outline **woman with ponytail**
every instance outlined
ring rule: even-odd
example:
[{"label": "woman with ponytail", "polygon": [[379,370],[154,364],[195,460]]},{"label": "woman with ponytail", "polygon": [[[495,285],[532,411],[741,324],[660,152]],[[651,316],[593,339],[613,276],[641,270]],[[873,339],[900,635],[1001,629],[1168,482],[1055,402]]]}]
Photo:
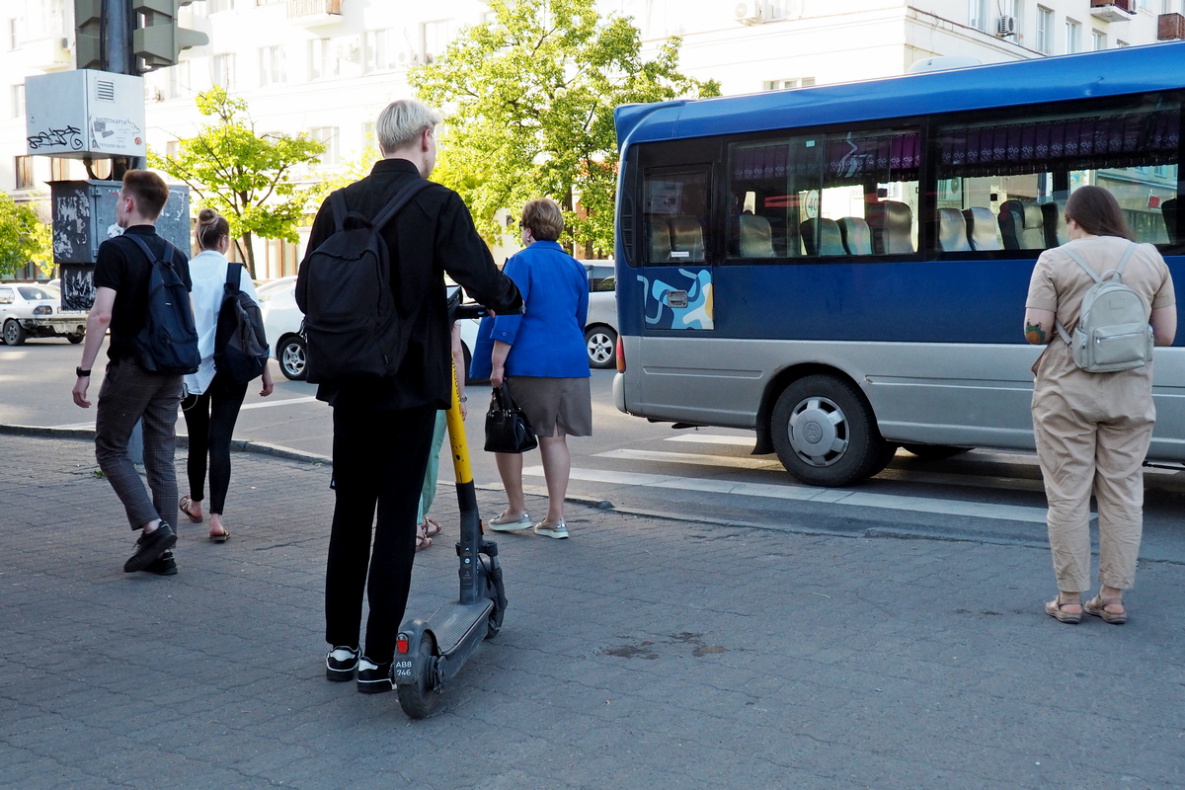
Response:
[{"label": "woman with ponytail", "polygon": [[[185,377],[187,395],[182,405],[189,441],[187,469],[190,493],[180,499],[179,508],[194,524],[203,521],[202,506],[208,456],[210,492],[210,541],[224,543],[230,535],[223,522],[224,505],[230,482],[230,440],[248,385],[219,374],[214,361],[216,327],[230,263],[225,255],[230,243],[228,221],[216,211],[207,208],[200,212],[196,234],[200,253],[190,260],[193,305],[202,361],[198,371]],[[244,266],[240,268],[239,289],[257,301],[254,285]],[[265,366],[262,376],[263,384],[261,395],[269,396],[274,388],[270,370]]]}]

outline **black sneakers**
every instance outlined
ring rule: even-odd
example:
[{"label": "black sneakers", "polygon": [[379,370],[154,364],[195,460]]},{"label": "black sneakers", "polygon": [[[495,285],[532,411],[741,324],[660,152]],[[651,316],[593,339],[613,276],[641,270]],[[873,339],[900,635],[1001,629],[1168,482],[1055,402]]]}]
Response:
[{"label": "black sneakers", "polygon": [[335,646],[328,654],[326,658],[326,676],[329,681],[342,682],[351,680],[354,676],[355,671],[358,666],[358,649],[346,646]]},{"label": "black sneakers", "polygon": [[177,574],[177,567],[173,553],[171,549],[167,549],[160,557],[149,564],[143,570],[157,575],[168,576]]},{"label": "black sneakers", "polygon": [[142,532],[136,544],[136,551],[125,563],[124,572],[135,572],[145,569],[175,545],[177,539],[176,535],[168,523],[162,520],[153,532],[146,534]]},{"label": "black sneakers", "polygon": [[391,677],[392,662],[390,661],[380,664],[376,664],[364,656],[358,661],[357,684],[357,690],[362,693],[381,693],[391,691],[394,687]]}]

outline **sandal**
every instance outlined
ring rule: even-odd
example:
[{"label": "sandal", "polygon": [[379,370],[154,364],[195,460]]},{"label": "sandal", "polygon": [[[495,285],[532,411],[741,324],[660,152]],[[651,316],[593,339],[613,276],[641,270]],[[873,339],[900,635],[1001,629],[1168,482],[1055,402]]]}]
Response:
[{"label": "sandal", "polygon": [[415,551],[418,552],[424,549],[431,547],[432,543],[432,539],[425,534],[424,529],[424,524],[417,528],[416,536]]},{"label": "sandal", "polygon": [[1068,612],[1062,607],[1075,605],[1082,606],[1081,602],[1071,603],[1063,603],[1059,592],[1057,598],[1045,604],[1045,612],[1056,619],[1060,622],[1070,624],[1077,624],[1081,622],[1082,616],[1082,612]]},{"label": "sandal", "polygon": [[1125,624],[1127,619],[1126,611],[1114,612],[1107,611],[1106,607],[1114,605],[1123,606],[1122,598],[1104,599],[1101,593],[1084,604],[1084,611],[1094,616],[1100,617],[1106,623],[1118,625]]},{"label": "sandal", "polygon": [[191,496],[187,495],[181,498],[179,504],[179,510],[187,516],[192,523],[201,523],[204,517],[200,514],[196,516],[191,512],[190,507],[193,502]]},{"label": "sandal", "polygon": [[425,517],[424,523],[421,525],[420,530],[423,535],[428,538],[434,537],[442,532],[442,528],[440,524],[431,518]]},{"label": "sandal", "polygon": [[220,544],[226,542],[230,536],[230,532],[224,528],[222,532],[217,534],[212,534],[208,537],[211,542]]}]

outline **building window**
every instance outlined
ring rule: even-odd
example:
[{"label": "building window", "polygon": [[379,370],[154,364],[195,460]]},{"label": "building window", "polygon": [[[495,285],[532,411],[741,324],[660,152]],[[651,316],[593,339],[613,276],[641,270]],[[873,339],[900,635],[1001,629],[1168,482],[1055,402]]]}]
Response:
[{"label": "building window", "polygon": [[1116,39],[1116,48],[1122,48],[1130,46],[1128,42],[1121,40]]},{"label": "building window", "polygon": [[1092,31],[1092,47],[1094,51],[1099,51],[1107,49],[1106,35],[1098,30],[1096,29]]},{"label": "building window", "polygon": [[325,78],[336,77],[340,75],[340,61],[333,50],[332,40],[328,38],[322,38],[309,41],[308,60],[310,81]]},{"label": "building window", "polygon": [[1053,32],[1054,12],[1050,9],[1041,6],[1037,6],[1037,25],[1036,29],[1037,43],[1037,49],[1044,54],[1053,54]]},{"label": "building window", "polygon": [[969,0],[968,19],[969,26],[986,32],[988,23],[987,12],[987,0]]},{"label": "building window", "polygon": [[70,180],[71,168],[71,160],[65,158],[53,157],[50,159],[51,165],[51,181],[65,181]]},{"label": "building window", "polygon": [[443,21],[427,22],[422,24],[423,49],[426,61],[430,62],[437,56],[443,54],[455,33],[453,20],[445,20]]},{"label": "building window", "polygon": [[1066,36],[1065,45],[1065,51],[1069,54],[1080,52],[1080,35],[1081,27],[1080,23],[1074,20],[1067,19],[1065,29]]},{"label": "building window", "polygon": [[321,156],[320,164],[327,166],[339,164],[339,132],[338,127],[315,127],[310,130],[310,137],[324,144],[326,149]]},{"label": "building window", "polygon": [[259,63],[260,85],[264,86],[286,82],[286,58],[284,48],[279,46],[260,48],[259,53]]},{"label": "building window", "polygon": [[24,116],[25,110],[25,88],[23,83],[11,86],[11,99],[12,118],[18,119]]},{"label": "building window", "polygon": [[362,124],[361,137],[361,149],[364,151],[370,148],[378,149],[378,144],[376,132],[376,124],[372,121],[367,121]]},{"label": "building window", "polygon": [[213,77],[214,83],[223,87],[229,90],[234,88],[235,84],[235,55],[232,53],[217,54],[213,58]]},{"label": "building window", "polygon": [[210,14],[233,10],[234,6],[234,0],[208,0],[208,10]]},{"label": "building window", "polygon": [[33,157],[29,155],[15,157],[14,169],[15,175],[15,189],[31,189],[34,185],[34,176]]},{"label": "building window", "polygon": [[803,77],[801,78],[795,78],[767,81],[764,82],[764,90],[768,91],[813,86],[816,82],[814,77]]},{"label": "building window", "polygon": [[7,47],[10,51],[18,49],[21,43],[20,26],[20,20],[13,18],[7,20],[6,35],[6,41]]}]

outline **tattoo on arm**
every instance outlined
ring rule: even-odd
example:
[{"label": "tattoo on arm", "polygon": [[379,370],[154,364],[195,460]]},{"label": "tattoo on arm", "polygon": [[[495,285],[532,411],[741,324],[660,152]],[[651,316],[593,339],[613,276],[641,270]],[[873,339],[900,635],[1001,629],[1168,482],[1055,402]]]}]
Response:
[{"label": "tattoo on arm", "polygon": [[1043,344],[1047,343],[1046,334],[1042,327],[1042,323],[1030,323],[1026,322],[1025,329],[1025,334],[1027,341],[1031,344]]}]

